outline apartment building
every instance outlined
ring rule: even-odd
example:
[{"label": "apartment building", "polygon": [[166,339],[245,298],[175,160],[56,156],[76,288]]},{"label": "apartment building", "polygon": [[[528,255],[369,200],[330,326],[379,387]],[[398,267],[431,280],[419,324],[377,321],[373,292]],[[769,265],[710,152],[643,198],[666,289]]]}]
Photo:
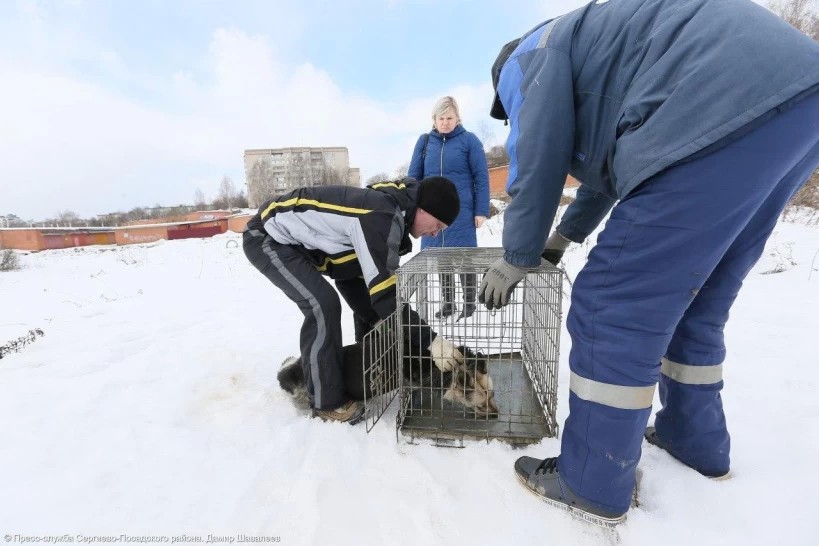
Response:
[{"label": "apartment building", "polygon": [[343,184],[358,187],[360,183],[360,172],[358,168],[351,168],[349,164],[349,153],[346,147],[293,147],[289,148],[255,149],[244,150],[244,163],[249,207],[257,207],[271,197],[285,193],[297,187],[337,184]]}]

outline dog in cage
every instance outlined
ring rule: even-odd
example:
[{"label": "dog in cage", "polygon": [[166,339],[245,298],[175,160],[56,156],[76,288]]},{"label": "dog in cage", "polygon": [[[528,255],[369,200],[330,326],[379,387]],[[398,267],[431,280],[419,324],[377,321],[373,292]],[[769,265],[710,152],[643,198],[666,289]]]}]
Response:
[{"label": "dog in cage", "polygon": [[[496,418],[499,412],[495,399],[493,381],[489,373],[485,355],[462,345],[456,349],[456,364],[450,369],[442,370],[436,365],[427,349],[418,350],[417,345],[406,343],[402,360],[401,373],[408,384],[421,389],[440,389],[445,400],[466,407],[482,418]],[[387,389],[384,378],[379,375],[381,368],[372,364],[381,356],[373,353],[373,347],[378,344],[358,342],[343,347],[343,372],[347,394],[352,400],[362,400],[384,394]],[[303,408],[309,408],[307,385],[300,357],[288,357],[283,363],[277,377],[281,388],[290,394],[295,404]],[[371,371],[365,375],[364,370]]]}]

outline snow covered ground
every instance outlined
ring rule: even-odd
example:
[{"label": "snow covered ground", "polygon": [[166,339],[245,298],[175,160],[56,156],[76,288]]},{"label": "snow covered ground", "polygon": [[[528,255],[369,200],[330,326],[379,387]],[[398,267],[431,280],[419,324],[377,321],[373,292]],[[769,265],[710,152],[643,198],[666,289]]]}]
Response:
[{"label": "snow covered ground", "polygon": [[[46,335],[0,361],[0,535],[50,535],[181,535],[207,540],[208,535],[280,537],[282,544],[600,544],[613,539],[603,531],[538,502],[517,483],[511,466],[518,455],[551,456],[560,451],[557,438],[522,450],[497,442],[469,442],[464,450],[395,442],[395,404],[369,436],[363,428],[307,419],[278,388],[275,376],[282,359],[296,352],[301,317],[297,309],[246,262],[236,233],[209,239],[162,242],[144,246],[82,248],[21,255],[22,271],[0,273],[0,345],[39,327]],[[819,488],[819,395],[819,257],[819,229],[781,222],[734,308],[729,326],[724,398],[732,440],[733,480],[710,482],[653,447],[643,445],[641,504],[618,529],[621,545],[758,544],[816,544],[814,522]],[[569,337],[563,332],[558,420],[562,425],[567,413]],[[503,217],[494,217],[479,232],[482,246],[499,246]],[[568,252],[565,263],[571,279],[580,270],[590,246],[582,245]],[[352,316],[345,310],[345,337],[352,339]]]}]

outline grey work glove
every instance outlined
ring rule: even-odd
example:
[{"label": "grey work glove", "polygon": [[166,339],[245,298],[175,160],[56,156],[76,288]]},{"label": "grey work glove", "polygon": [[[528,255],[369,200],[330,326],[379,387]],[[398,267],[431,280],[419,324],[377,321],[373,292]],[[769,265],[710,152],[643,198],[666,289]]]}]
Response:
[{"label": "grey work glove", "polygon": [[479,291],[479,302],[483,304],[489,309],[499,309],[508,304],[510,295],[515,286],[523,279],[527,271],[526,269],[509,264],[505,259],[501,258],[494,263],[485,273]]},{"label": "grey work glove", "polygon": [[430,344],[428,348],[434,363],[443,372],[451,371],[464,361],[464,356],[456,347],[452,342],[437,334]]},{"label": "grey work glove", "polygon": [[568,248],[572,241],[564,237],[555,230],[546,241],[545,249],[541,256],[544,259],[556,267],[561,260],[566,249]]}]

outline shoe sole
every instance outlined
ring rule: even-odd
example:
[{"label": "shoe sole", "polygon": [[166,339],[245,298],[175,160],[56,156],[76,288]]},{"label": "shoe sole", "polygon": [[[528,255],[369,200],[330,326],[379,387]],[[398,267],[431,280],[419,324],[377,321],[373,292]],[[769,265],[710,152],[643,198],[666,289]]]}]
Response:
[{"label": "shoe sole", "polygon": [[527,492],[534,495],[542,501],[549,505],[567,512],[573,516],[586,522],[608,529],[615,529],[619,524],[624,522],[626,518],[625,514],[617,518],[607,518],[593,514],[576,507],[551,499],[540,494],[536,491],[530,488],[528,484],[521,475],[515,472],[515,476]]},{"label": "shoe sole", "polygon": [[362,411],[359,416],[354,417],[347,421],[348,424],[352,426],[357,424],[361,422],[365,419],[366,415],[366,411],[362,410]]},{"label": "shoe sole", "polygon": [[311,418],[318,418],[324,422],[333,423],[339,423],[351,425],[355,425],[361,422],[365,419],[366,415],[366,411],[362,409],[361,413],[359,415],[351,417],[351,418],[345,421],[344,420],[334,419],[330,417],[325,417],[319,414],[314,411]]}]

